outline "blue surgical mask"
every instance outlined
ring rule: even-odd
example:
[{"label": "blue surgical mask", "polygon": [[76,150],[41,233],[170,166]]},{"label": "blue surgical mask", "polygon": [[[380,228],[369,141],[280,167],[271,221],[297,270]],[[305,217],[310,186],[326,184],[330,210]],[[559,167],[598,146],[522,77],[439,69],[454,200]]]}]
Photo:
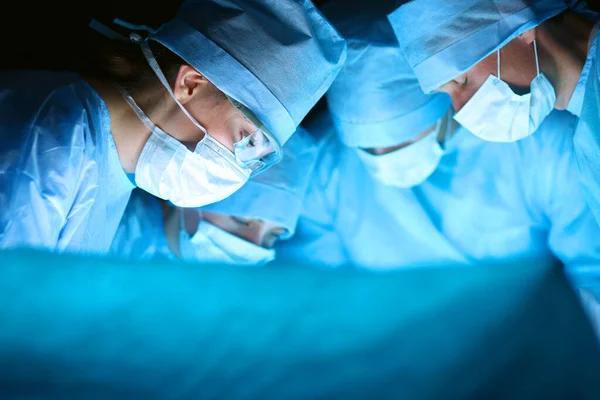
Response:
[{"label": "blue surgical mask", "polygon": [[362,149],[357,149],[359,156],[365,165],[369,173],[376,179],[386,185],[404,188],[409,188],[420,184],[426,180],[435,170],[439,164],[444,152],[438,140],[438,136],[442,123],[439,121],[433,131],[426,136],[416,142],[405,147],[384,155],[374,155],[369,153]]},{"label": "blue surgical mask", "polygon": [[533,42],[538,76],[531,82],[530,93],[525,95],[516,95],[507,83],[501,80],[500,69],[500,53],[498,49],[498,77],[490,75],[486,81],[474,95],[454,117],[457,122],[483,140],[495,142],[513,142],[524,138],[534,133],[554,108],[556,97],[555,91],[552,85],[544,74],[540,73],[536,41]]},{"label": "blue surgical mask", "polygon": [[210,223],[205,220],[201,220],[197,228],[196,233],[191,237],[183,228],[180,232],[180,251],[182,258],[185,262],[230,264],[246,266],[260,266],[272,261],[275,257],[275,251],[272,249],[267,249],[233,235]]}]

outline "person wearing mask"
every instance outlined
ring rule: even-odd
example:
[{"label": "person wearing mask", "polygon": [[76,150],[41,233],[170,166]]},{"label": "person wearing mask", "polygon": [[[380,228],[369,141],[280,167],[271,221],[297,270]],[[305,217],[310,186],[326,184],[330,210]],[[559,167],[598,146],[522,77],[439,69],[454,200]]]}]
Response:
[{"label": "person wearing mask", "polygon": [[293,235],[308,183],[316,161],[317,149],[315,142],[307,132],[300,128],[285,145],[283,160],[264,173],[251,179],[238,191],[226,199],[197,209],[187,208],[161,207],[161,201],[147,192],[137,191],[132,195],[111,247],[111,256],[139,260],[158,259],[181,260],[187,263],[215,263],[248,266],[264,265],[275,258],[274,244],[288,239]]},{"label": "person wearing mask", "polygon": [[[489,141],[508,142],[524,138],[539,130],[553,109],[569,111],[579,119],[573,139],[579,166],[579,178],[584,187],[586,198],[598,222],[600,222],[600,70],[598,63],[598,16],[587,8],[585,2],[574,0],[461,0],[449,2],[442,0],[414,0],[403,5],[388,15],[400,44],[425,93],[440,91],[448,93],[457,112],[455,119],[477,136]],[[568,125],[555,129],[570,132]]]},{"label": "person wearing mask", "polygon": [[0,74],[0,136],[2,140],[0,159],[0,248],[31,247],[70,252],[104,253],[108,251],[134,186],[182,207],[198,207],[227,198],[249,179],[277,163],[282,157],[282,146],[294,132],[302,119],[327,89],[345,59],[345,42],[309,0],[188,0],[181,7],[177,17],[145,36],[133,32],[127,41],[107,40],[97,47],[97,54],[78,73],[29,71],[14,71]]},{"label": "person wearing mask", "polygon": [[513,143],[491,143],[478,138],[456,123],[447,94],[424,95],[401,50],[386,16],[358,23],[354,20],[336,20],[336,9],[332,7],[325,12],[346,38],[349,50],[346,63],[327,95],[330,113],[320,115],[306,128],[325,135],[295,236],[277,248],[279,259],[335,267],[347,265],[374,270],[390,270],[406,267],[473,265],[561,261],[577,286],[591,290],[600,286],[588,272],[600,265],[600,229],[586,203],[578,180],[572,137],[577,120],[567,112],[553,111],[537,135]]}]

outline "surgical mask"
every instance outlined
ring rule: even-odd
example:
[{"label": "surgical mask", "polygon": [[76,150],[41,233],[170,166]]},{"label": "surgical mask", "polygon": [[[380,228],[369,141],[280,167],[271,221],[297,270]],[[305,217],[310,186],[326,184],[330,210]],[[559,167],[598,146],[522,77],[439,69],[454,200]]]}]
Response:
[{"label": "surgical mask", "polygon": [[507,83],[501,80],[500,69],[500,50],[498,50],[498,77],[490,75],[483,85],[454,117],[457,122],[483,140],[495,142],[513,142],[524,138],[534,133],[554,108],[556,97],[555,90],[544,74],[540,72],[536,41],[533,41],[537,71],[537,75],[531,83],[529,95],[516,95]]},{"label": "surgical mask", "polygon": [[196,233],[191,237],[183,228],[180,233],[180,251],[182,259],[187,262],[206,262],[238,265],[245,266],[261,266],[271,261],[275,258],[275,251],[272,249],[267,249],[233,235],[212,224],[205,220],[201,220],[197,228]]},{"label": "surgical mask", "polygon": [[136,113],[142,122],[151,130],[151,134],[142,151],[138,160],[135,172],[135,179],[137,186],[159,198],[169,201],[179,207],[199,207],[222,200],[238,190],[249,178],[251,170],[243,168],[236,162],[234,154],[206,133],[193,152],[181,143],[156,126],[139,107],[128,93],[121,89],[122,95]]},{"label": "surgical mask", "polygon": [[362,149],[358,149],[358,154],[365,165],[369,173],[376,179],[386,185],[402,188],[409,188],[420,184],[426,180],[435,170],[439,164],[444,152],[438,140],[442,119],[436,125],[434,130],[416,142],[405,147],[384,155],[374,155],[369,153]]}]

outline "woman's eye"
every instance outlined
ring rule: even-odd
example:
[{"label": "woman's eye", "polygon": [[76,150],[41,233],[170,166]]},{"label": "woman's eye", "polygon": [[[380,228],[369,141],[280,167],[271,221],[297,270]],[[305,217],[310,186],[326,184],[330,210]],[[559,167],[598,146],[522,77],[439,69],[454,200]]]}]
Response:
[{"label": "woman's eye", "polygon": [[250,224],[249,222],[235,217],[231,217],[231,219],[235,222],[240,225],[247,226]]},{"label": "woman's eye", "polygon": [[284,230],[280,231],[275,231],[269,232],[269,235],[274,238],[274,239],[279,240],[284,233],[288,231],[287,230]]}]

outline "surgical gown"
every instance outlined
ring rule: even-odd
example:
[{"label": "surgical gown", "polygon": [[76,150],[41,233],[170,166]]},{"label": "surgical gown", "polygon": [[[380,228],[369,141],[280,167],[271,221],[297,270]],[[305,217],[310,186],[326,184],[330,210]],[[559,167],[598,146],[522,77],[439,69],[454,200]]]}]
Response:
[{"label": "surgical gown", "polygon": [[31,71],[17,71],[0,73],[0,248],[33,247],[59,251],[94,253],[107,253],[131,192],[134,186],[124,172],[111,134],[109,113],[103,100],[80,76],[70,73]]},{"label": "surgical gown", "polygon": [[600,66],[598,62],[600,48],[597,24],[595,28],[596,33],[589,50],[589,54],[583,71],[568,108],[574,114],[580,117],[574,138],[576,155],[578,159],[581,179],[588,202],[598,222],[600,223]]},{"label": "surgical gown", "polygon": [[[429,265],[550,261],[560,259],[575,278],[590,279],[583,286],[597,285],[587,272],[600,264],[600,229],[585,202],[579,182],[572,133],[577,119],[568,113],[555,111],[549,116],[538,134],[515,143],[487,143],[460,127],[446,143],[444,155],[438,168],[425,183],[408,190],[384,185],[369,175],[354,149],[342,146],[336,137],[329,115],[323,114],[308,128],[318,133],[328,132],[306,198],[296,235],[278,249],[279,259],[299,263],[311,262],[329,266],[353,265],[364,268],[384,270],[400,267]],[[556,131],[555,127],[568,127],[566,131]]]},{"label": "surgical gown", "polygon": [[110,255],[117,257],[132,260],[156,260],[163,261],[167,260],[178,261],[169,246],[166,238],[161,200],[147,192],[140,189],[135,189],[131,196],[110,248]]}]

